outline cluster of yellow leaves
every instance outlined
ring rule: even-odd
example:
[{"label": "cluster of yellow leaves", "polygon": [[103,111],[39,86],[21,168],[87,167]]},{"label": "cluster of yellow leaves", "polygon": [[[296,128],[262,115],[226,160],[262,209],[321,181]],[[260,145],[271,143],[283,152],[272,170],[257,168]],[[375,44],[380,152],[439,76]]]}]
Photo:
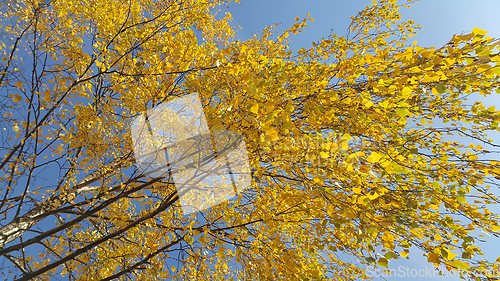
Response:
[{"label": "cluster of yellow leaves", "polygon": [[[85,200],[71,211],[67,221],[73,221],[101,203],[112,202],[70,227],[61,235],[45,239],[48,250],[32,263],[34,269],[42,269],[54,259],[68,255],[114,233],[119,233],[44,274],[71,274],[84,280],[100,280],[124,271],[141,280],[176,279],[214,280],[252,278],[271,280],[279,278],[311,280],[337,274],[342,267],[342,278],[364,277],[360,264],[344,262],[334,255],[337,251],[386,268],[391,259],[408,256],[411,245],[421,246],[431,264],[445,263],[450,269],[486,268],[494,264],[486,261],[466,262],[482,252],[474,243],[473,232],[477,227],[491,233],[499,230],[498,216],[484,207],[482,203],[499,202],[485,184],[500,176],[500,161],[481,162],[476,155],[489,152],[480,145],[471,145],[468,151],[462,144],[445,139],[446,134],[470,137],[489,143],[484,134],[485,130],[499,130],[500,112],[479,102],[471,106],[464,105],[464,97],[477,92],[486,95],[498,90],[499,68],[499,41],[485,36],[486,32],[477,28],[469,34],[455,36],[444,46],[437,49],[404,44],[419,29],[412,20],[401,23],[396,0],[383,0],[368,7],[354,18],[345,38],[334,33],[293,56],[288,46],[290,35],[301,31],[310,19],[300,20],[273,40],[273,27],[266,28],[260,35],[244,42],[232,42],[234,31],[230,25],[231,15],[217,19],[210,10],[226,1],[172,1],[66,0],[52,3],[49,8],[32,9],[39,4],[22,2],[12,16],[19,17],[19,25],[8,30],[18,36],[31,18],[36,17],[40,53],[46,54],[53,63],[47,68],[34,92],[47,117],[43,124],[17,123],[11,127],[16,134],[34,130],[22,140],[39,139],[57,157],[65,157],[72,166],[58,190],[41,199],[67,193],[77,182],[78,174],[97,170],[105,174],[98,182],[99,188],[87,193]],[[182,216],[180,205],[174,205],[130,227],[133,222],[154,213],[174,190],[171,182],[159,182],[131,194],[122,194],[145,183],[131,172],[132,156],[126,163],[107,171],[103,164],[131,151],[130,124],[136,115],[162,102],[192,92],[199,92],[211,128],[236,130],[244,134],[255,181],[248,190],[232,201],[214,207],[199,216]],[[18,91],[10,98],[21,107],[29,86],[19,81],[11,83]],[[176,258],[171,252],[183,254],[181,266],[171,266]],[[463,216],[469,223],[444,214],[443,210]]]}]

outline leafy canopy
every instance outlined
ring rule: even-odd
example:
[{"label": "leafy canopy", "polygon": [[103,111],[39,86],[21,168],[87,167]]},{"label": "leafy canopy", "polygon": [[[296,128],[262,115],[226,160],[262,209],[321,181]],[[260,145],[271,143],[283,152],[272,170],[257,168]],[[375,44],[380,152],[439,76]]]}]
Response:
[{"label": "leafy canopy", "polygon": [[[481,269],[498,269],[498,262],[481,259],[479,229],[498,238],[499,217],[486,206],[500,202],[493,190],[499,186],[500,162],[489,156],[497,146],[487,136],[488,131],[499,130],[500,110],[473,100],[474,96],[499,93],[499,40],[487,37],[486,32],[476,27],[470,34],[455,35],[441,48],[425,48],[407,42],[419,28],[412,20],[402,21],[397,10],[414,2],[399,4],[394,0],[375,1],[354,17],[345,37],[333,33],[294,55],[288,46],[289,40],[313,19],[306,17],[281,33],[270,27],[247,41],[234,41],[235,29],[230,25],[231,15],[216,16],[213,9],[230,1],[158,0],[21,0],[2,3],[0,22],[2,40],[0,74],[2,137],[0,165],[0,234],[1,274],[17,280],[48,280],[55,275],[84,280],[182,280],[187,279],[202,280],[310,280],[367,278],[362,269],[370,263],[386,268],[390,260],[422,254],[434,265],[443,264],[450,270],[467,270],[468,278],[480,280]],[[194,92],[199,93],[211,129],[230,129],[244,134],[252,170],[252,185],[234,199],[195,215],[183,216],[172,180],[139,175],[134,162],[130,126],[136,116],[159,104]]]}]

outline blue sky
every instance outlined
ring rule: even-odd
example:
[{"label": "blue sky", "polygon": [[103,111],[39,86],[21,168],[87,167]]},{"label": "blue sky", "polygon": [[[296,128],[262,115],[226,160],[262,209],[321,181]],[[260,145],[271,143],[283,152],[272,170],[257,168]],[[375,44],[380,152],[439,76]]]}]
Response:
[{"label": "blue sky", "polygon": [[[230,12],[233,17],[232,25],[241,27],[237,35],[237,39],[244,40],[259,32],[266,27],[279,23],[278,31],[285,29],[295,23],[294,17],[299,16],[302,20],[308,13],[316,20],[310,23],[303,33],[289,37],[293,41],[289,47],[296,53],[298,49],[310,47],[312,42],[327,36],[332,31],[340,36],[345,35],[347,28],[350,23],[350,18],[373,2],[369,0],[354,0],[350,1],[338,0],[314,0],[310,1],[290,0],[241,0],[240,4],[235,3],[221,8],[220,13]],[[400,11],[404,20],[412,19],[423,26],[417,35],[413,37],[421,46],[428,47],[432,46],[439,47],[448,42],[454,34],[470,33],[474,27],[489,31],[488,36],[498,38],[500,37],[500,17],[498,13],[500,9],[500,0],[421,0],[409,9],[403,7]],[[457,277],[435,275],[425,278],[416,271],[411,272],[411,269],[422,270],[420,273],[424,274],[431,266],[417,249],[413,249],[410,260],[402,259],[389,263],[389,268],[397,271],[399,277],[387,277],[385,280],[395,280],[412,274],[417,277],[409,277],[409,280],[462,280]],[[492,239],[487,239],[487,243],[477,245],[484,249],[486,257],[493,260],[500,255],[500,244],[498,240]],[[491,105],[500,106],[500,96],[480,99]],[[496,143],[500,143],[500,132],[489,135]],[[500,213],[500,208],[496,207],[495,211]],[[375,280],[384,280],[383,278],[375,278]]]},{"label": "blue sky", "polygon": [[[233,25],[242,27],[239,33],[239,39],[246,39],[268,26],[280,23],[283,29],[293,24],[296,15],[303,19],[308,12],[315,21],[308,24],[308,28],[302,33],[293,37],[293,49],[310,46],[310,42],[317,40],[328,35],[333,27],[334,32],[340,35],[344,34],[350,22],[350,17],[355,15],[365,7],[371,4],[371,0],[342,1],[338,0],[316,0],[308,1],[292,0],[288,1],[282,0],[242,0],[240,4],[233,3],[227,8],[221,8],[222,13],[229,11],[233,17]],[[453,34],[459,34],[463,32],[469,32],[475,27],[490,31],[489,36],[500,37],[500,19],[498,15],[500,8],[500,1],[496,0],[422,0],[408,9],[404,8],[400,10],[403,19],[412,19],[424,27],[415,38],[422,46],[435,46],[445,44]]]}]

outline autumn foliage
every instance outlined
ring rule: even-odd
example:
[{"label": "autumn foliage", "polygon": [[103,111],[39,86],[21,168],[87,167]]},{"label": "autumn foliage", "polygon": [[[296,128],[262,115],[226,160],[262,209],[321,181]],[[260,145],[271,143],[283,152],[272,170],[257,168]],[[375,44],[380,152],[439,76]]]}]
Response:
[{"label": "autumn foliage", "polygon": [[[500,94],[499,40],[486,36],[487,32],[475,27],[469,34],[455,35],[441,48],[426,48],[407,43],[420,27],[411,20],[402,21],[397,10],[412,3],[381,0],[354,16],[347,35],[331,34],[294,55],[287,43],[313,19],[306,17],[281,33],[270,27],[248,41],[236,41],[230,14],[219,16],[213,12],[227,1],[161,0],[20,0],[1,3],[0,96],[1,129],[0,164],[0,274],[6,278],[20,280],[47,280],[64,277],[70,280],[252,280],[348,280],[364,278],[363,268],[371,263],[386,268],[390,260],[424,254],[432,265],[444,264],[449,270],[467,270],[469,278],[479,280],[480,269],[498,269],[498,261],[482,259],[480,230],[497,238],[500,227],[498,215],[488,210],[488,204],[499,203],[500,160],[492,152],[498,146],[486,134],[499,128],[500,110],[474,101],[474,96]],[[245,137],[252,171],[252,185],[232,200],[193,215],[183,216],[172,179],[141,176],[135,165],[129,126],[136,116],[162,103],[195,92],[199,93],[210,128],[238,131]]]}]

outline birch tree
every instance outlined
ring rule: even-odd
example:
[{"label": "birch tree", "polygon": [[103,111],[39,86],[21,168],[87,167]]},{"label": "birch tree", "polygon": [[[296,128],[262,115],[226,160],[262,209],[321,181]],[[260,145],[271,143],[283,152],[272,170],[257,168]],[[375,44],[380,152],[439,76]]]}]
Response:
[{"label": "birch tree", "polygon": [[[494,95],[499,93],[499,40],[486,36],[487,32],[477,27],[467,34],[453,35],[445,46],[424,48],[408,41],[420,27],[412,20],[403,21],[398,10],[414,3],[389,0],[375,2],[352,18],[347,34],[330,34],[294,55],[288,42],[314,19],[296,17],[296,23],[280,32],[271,26],[247,41],[236,41],[230,14],[216,15],[216,10],[230,1],[102,0],[22,0],[2,3],[1,15],[0,110],[2,115],[0,169],[0,249],[2,277],[15,280],[49,280],[55,278],[91,280],[347,280],[368,278],[363,270],[368,264],[386,268],[391,260],[423,254],[432,265],[444,264],[448,270],[463,270],[468,279],[483,280],[482,270],[498,269],[498,261],[482,259],[480,230],[498,238],[499,217],[487,207],[499,202],[500,161],[494,151],[500,147],[487,137],[488,131],[499,130],[500,110],[473,100],[474,95]],[[147,175],[138,170],[131,134],[132,121],[154,107],[197,92],[210,129],[237,131],[245,140],[252,177],[251,185],[232,199],[202,211],[184,215],[172,178]],[[338,256],[352,256],[351,262]]]}]

